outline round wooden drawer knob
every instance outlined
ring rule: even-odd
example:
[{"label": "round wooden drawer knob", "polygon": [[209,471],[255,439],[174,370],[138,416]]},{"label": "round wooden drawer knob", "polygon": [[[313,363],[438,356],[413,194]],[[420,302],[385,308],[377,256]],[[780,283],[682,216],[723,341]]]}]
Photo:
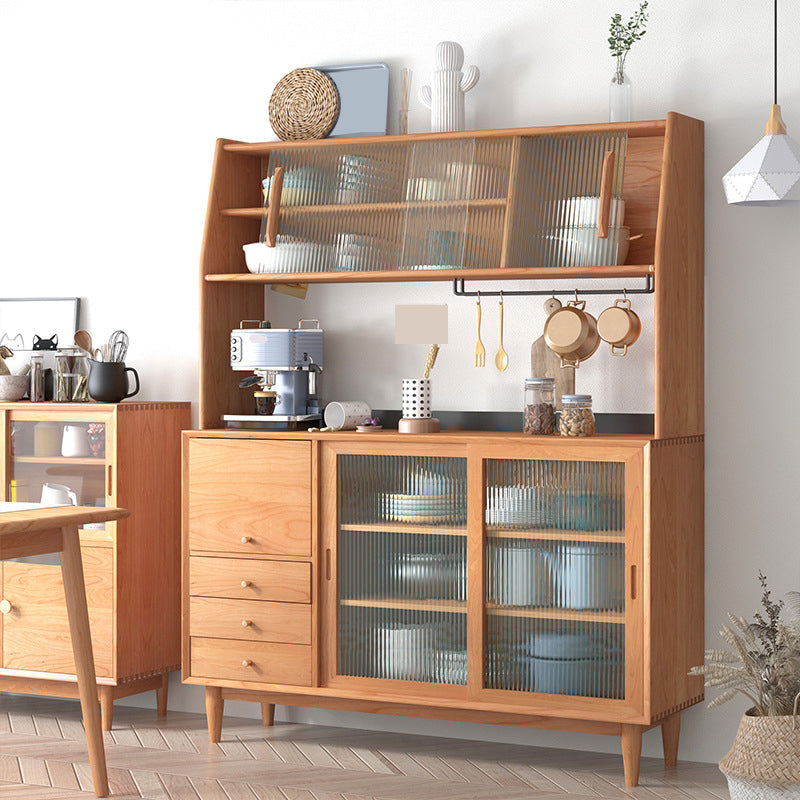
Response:
[{"label": "round wooden drawer knob", "polygon": [[252,542],[252,537],[247,536],[243,536],[241,537],[241,541],[244,545],[245,544]]},{"label": "round wooden drawer knob", "polygon": [[252,666],[252,661],[247,659],[244,659],[242,662],[242,666],[244,667],[248,667]]},{"label": "round wooden drawer knob", "polygon": [[242,627],[246,628],[247,627],[252,625],[252,621],[247,619],[243,619],[241,623]]},{"label": "round wooden drawer knob", "polygon": [[7,614],[11,612],[13,608],[12,604],[8,600],[4,599],[4,600],[0,601],[0,610],[3,614]]},{"label": "round wooden drawer knob", "polygon": [[241,583],[241,587],[244,588],[251,586],[252,582],[248,580],[242,580]]}]

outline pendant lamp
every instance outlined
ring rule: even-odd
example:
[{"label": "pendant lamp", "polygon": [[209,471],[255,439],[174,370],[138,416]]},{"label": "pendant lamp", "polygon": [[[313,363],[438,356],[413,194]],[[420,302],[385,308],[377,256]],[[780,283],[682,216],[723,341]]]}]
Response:
[{"label": "pendant lamp", "polygon": [[774,0],[774,100],[764,136],[722,179],[728,203],[746,206],[769,206],[800,202],[800,145],[787,135],[786,129],[777,100],[777,0]]}]

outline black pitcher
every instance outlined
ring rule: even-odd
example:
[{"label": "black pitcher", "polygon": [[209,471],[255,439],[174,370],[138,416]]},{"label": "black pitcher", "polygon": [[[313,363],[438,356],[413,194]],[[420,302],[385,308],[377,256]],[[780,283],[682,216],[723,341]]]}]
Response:
[{"label": "black pitcher", "polygon": [[[91,369],[88,379],[88,391],[91,398],[99,402],[116,403],[133,396],[139,392],[140,386],[138,373],[134,368],[126,367],[124,362],[101,362],[90,360]],[[129,393],[129,382],[126,372],[132,373],[135,379],[135,389]]]}]

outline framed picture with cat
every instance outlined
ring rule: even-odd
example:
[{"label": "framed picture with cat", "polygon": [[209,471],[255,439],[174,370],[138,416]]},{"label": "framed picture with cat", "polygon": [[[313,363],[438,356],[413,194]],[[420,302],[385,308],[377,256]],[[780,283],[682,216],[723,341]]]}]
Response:
[{"label": "framed picture with cat", "polygon": [[75,332],[78,328],[80,298],[0,298],[0,346],[5,346],[14,351],[53,350],[63,347],[72,346]]}]

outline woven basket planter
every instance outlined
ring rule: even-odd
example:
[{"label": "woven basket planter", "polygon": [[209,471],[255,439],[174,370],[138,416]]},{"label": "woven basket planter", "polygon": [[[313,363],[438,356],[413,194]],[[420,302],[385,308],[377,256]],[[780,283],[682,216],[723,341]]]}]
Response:
[{"label": "woven basket planter", "polygon": [[731,750],[721,761],[719,767],[728,780],[731,800],[787,800],[800,798],[800,718],[795,722],[792,716],[764,717],[744,714]]}]

